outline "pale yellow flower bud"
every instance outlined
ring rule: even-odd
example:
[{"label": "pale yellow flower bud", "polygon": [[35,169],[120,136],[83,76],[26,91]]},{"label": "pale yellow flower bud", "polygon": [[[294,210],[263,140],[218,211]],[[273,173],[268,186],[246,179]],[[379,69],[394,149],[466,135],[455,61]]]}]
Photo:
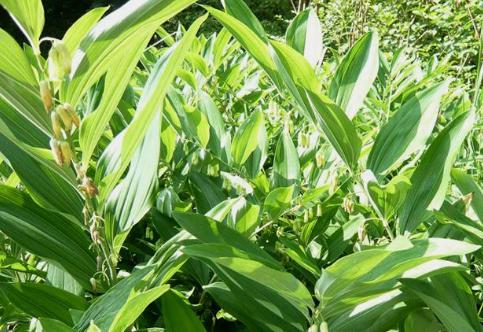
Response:
[{"label": "pale yellow flower bud", "polygon": [[59,105],[56,109],[56,111],[62,120],[62,121],[64,125],[64,129],[68,134],[71,130],[72,126],[72,117],[68,110],[62,105]]},{"label": "pale yellow flower bud", "polygon": [[40,93],[41,99],[44,105],[46,112],[49,112],[51,109],[53,104],[52,95],[49,85],[48,81],[44,80],[43,80],[41,81],[40,82]]},{"label": "pale yellow flower bud", "polygon": [[51,80],[62,80],[66,75],[70,74],[71,70],[71,65],[72,61],[71,56],[67,48],[63,42],[59,40],[55,40],[49,52],[48,65],[49,72],[49,76]]},{"label": "pale yellow flower bud", "polygon": [[50,141],[50,146],[55,160],[58,165],[62,166],[64,163],[64,159],[60,145],[60,143],[57,139],[53,138]]},{"label": "pale yellow flower bud", "polygon": [[61,120],[57,112],[53,111],[51,114],[51,118],[52,126],[54,134],[54,137],[58,139],[62,137],[62,131]]},{"label": "pale yellow flower bud", "polygon": [[61,141],[63,142],[60,142],[60,148],[62,153],[63,159],[63,165],[67,165],[71,162],[72,158],[72,151],[69,143],[65,141]]}]

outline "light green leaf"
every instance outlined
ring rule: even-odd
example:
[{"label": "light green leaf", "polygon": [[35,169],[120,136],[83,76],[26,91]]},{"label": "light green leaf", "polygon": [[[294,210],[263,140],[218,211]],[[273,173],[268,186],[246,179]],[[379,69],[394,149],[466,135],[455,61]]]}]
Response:
[{"label": "light green leaf", "polygon": [[93,27],[94,27],[99,20],[110,7],[99,7],[91,10],[85,14],[74,23],[66,32],[62,40],[68,51],[72,54],[76,51],[80,44],[82,40],[91,29]]},{"label": "light green leaf", "polygon": [[[141,144],[138,148],[133,158],[128,172],[126,176],[110,195],[106,204],[106,232],[112,242],[118,234],[127,233],[122,236],[126,236],[128,231],[149,211],[153,204],[153,196],[157,187],[158,179],[157,180],[160,149],[160,114],[158,112],[153,121]],[[115,245],[120,246],[123,241]]]},{"label": "light green leaf", "polygon": [[285,35],[286,43],[303,55],[311,65],[313,67],[319,63],[323,55],[323,43],[322,28],[316,12],[311,8],[300,12],[289,25]]},{"label": "light green leaf", "polygon": [[263,113],[259,110],[257,110],[240,126],[234,136],[231,151],[233,160],[236,165],[243,165],[254,151],[256,150],[260,142],[260,138],[265,133],[264,118]]},{"label": "light green leaf", "polygon": [[0,0],[0,4],[7,10],[12,18],[28,39],[35,52],[40,53],[39,45],[39,41],[45,22],[44,15],[44,11],[41,0]]},{"label": "light green leaf", "polygon": [[31,123],[46,134],[51,134],[49,118],[45,110],[42,102],[39,96],[39,88],[29,60],[21,48],[13,38],[7,33],[0,28],[0,99],[16,111],[23,117],[22,121]]},{"label": "light green leaf", "polygon": [[198,214],[174,212],[173,215],[177,222],[187,231],[204,243],[223,244],[232,246],[250,255],[251,259],[256,259],[262,263],[271,267],[278,269],[280,268],[280,264],[264,251],[245,237],[234,230],[208,217]]},{"label": "light green leaf", "polygon": [[437,119],[441,97],[447,90],[449,82],[447,81],[435,85],[420,92],[403,104],[401,107],[381,129],[377,136],[368,158],[367,167],[373,171],[376,175],[386,173],[424,147],[431,134]]},{"label": "light green leaf", "polygon": [[400,233],[410,232],[417,228],[422,221],[427,209],[433,210],[437,210],[443,202],[450,179],[450,171],[460,149],[461,145],[474,124],[476,115],[473,111],[461,115],[452,121],[437,137],[432,143],[422,157],[420,163],[415,170],[411,178],[411,183],[414,184],[409,191],[400,213]]},{"label": "light green leaf", "polygon": [[252,12],[249,8],[244,1],[236,0],[223,0],[223,4],[228,14],[232,16],[237,18],[254,32],[258,35],[258,37],[265,41],[268,41],[268,38],[263,27],[256,16]]},{"label": "light green leaf", "polygon": [[161,110],[162,103],[160,103],[164,98],[170,85],[176,74],[177,69],[182,63],[186,54],[191,46],[192,42],[195,38],[198,30],[207,17],[201,17],[194,22],[181,41],[172,48],[159,59],[146,84],[137,108],[136,114],[133,120],[123,133],[122,142],[119,147],[119,157],[112,161],[107,168],[110,172],[104,177],[101,192],[102,199],[109,194],[130,163],[133,155],[144,137],[147,131],[157,112]]},{"label": "light green leaf", "polygon": [[328,95],[347,114],[349,118],[353,118],[362,105],[377,75],[379,69],[378,36],[376,32],[369,32],[358,41],[354,45],[339,65],[330,85]]},{"label": "light green leaf", "polygon": [[274,188],[281,187],[287,187],[293,184],[299,184],[301,179],[300,164],[297,151],[294,145],[287,128],[284,128],[278,141],[273,162],[272,185]]},{"label": "light green leaf", "polygon": [[273,190],[268,194],[265,200],[264,205],[264,211],[268,213],[271,219],[277,220],[280,215],[291,206],[293,197],[294,195],[295,185],[287,187],[280,187]]},{"label": "light green leaf", "polygon": [[123,331],[132,324],[147,306],[169,289],[169,285],[164,285],[148,288],[147,286],[153,277],[154,270],[154,266],[150,265],[136,271],[129,277],[121,281],[113,287],[105,294],[97,298],[93,304],[86,310],[81,319],[73,328],[79,331],[84,331],[88,328],[91,321],[95,323],[101,331],[106,331],[110,332],[119,331]]}]

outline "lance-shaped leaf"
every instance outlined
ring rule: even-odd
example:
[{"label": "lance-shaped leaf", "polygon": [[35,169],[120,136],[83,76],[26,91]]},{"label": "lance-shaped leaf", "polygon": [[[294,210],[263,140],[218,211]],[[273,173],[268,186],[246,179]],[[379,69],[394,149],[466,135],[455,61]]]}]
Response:
[{"label": "lance-shaped leaf", "polygon": [[169,87],[176,74],[178,68],[182,63],[194,39],[199,28],[207,16],[197,19],[186,33],[181,41],[174,46],[158,60],[145,86],[144,92],[140,99],[134,119],[130,124],[122,133],[122,139],[111,144],[119,144],[116,158],[111,158],[105,167],[103,174],[106,174],[103,180],[103,187],[101,191],[101,199],[103,199],[109,194],[128,166],[136,150],[142,141],[147,131],[157,112],[161,111],[162,103],[160,103],[165,97]]},{"label": "lance-shaped leaf", "polygon": [[185,299],[181,297],[182,295],[172,290],[170,290],[161,297],[162,303],[163,318],[165,322],[167,330],[172,331],[201,332],[206,331],[204,327],[189,305]]},{"label": "lance-shaped leaf", "polygon": [[57,211],[67,213],[72,215],[80,220],[82,208],[82,200],[76,186],[76,181],[73,172],[69,169],[60,167],[51,160],[53,154],[48,150],[43,150],[34,148],[19,141],[4,123],[0,119],[0,151],[9,161],[12,167],[35,201],[43,207]]},{"label": "lance-shaped leaf", "polygon": [[259,320],[263,319],[269,322],[274,331],[301,331],[306,328],[308,313],[308,308],[314,307],[310,294],[302,283],[289,273],[276,270],[248,257],[242,252],[231,245],[206,243],[204,244],[188,246],[182,250],[191,257],[196,258],[208,264],[225,283],[238,299],[246,304],[246,313]]},{"label": "lance-shaped leaf", "polygon": [[351,167],[355,167],[360,152],[361,142],[351,122],[341,109],[327,98],[320,95],[320,84],[311,66],[301,54],[285,44],[271,41],[271,45],[275,50],[275,52],[251,29],[242,22],[243,18],[236,18],[221,11],[208,7],[207,9],[244,47],[267,73],[279,90],[283,92],[288,89],[303,112],[316,126],[320,130],[326,134],[329,141],[334,147],[341,158]]},{"label": "lance-shaped leaf", "polygon": [[[153,202],[153,194],[157,186],[158,167],[160,151],[160,114],[158,113],[155,117],[142,143],[138,148],[133,158],[128,172],[126,176],[109,197],[106,208],[107,214],[106,226],[107,232],[111,240],[115,239],[116,235],[126,232],[140,220],[148,211],[151,207]],[[122,244],[117,242],[116,247]]]},{"label": "lance-shaped leaf", "polygon": [[431,134],[437,119],[441,96],[446,92],[449,82],[446,81],[435,85],[420,92],[403,104],[401,107],[381,129],[377,136],[368,158],[367,167],[372,170],[375,174],[381,174],[387,172],[408,158],[414,153],[423,148]]},{"label": "lance-shaped leaf", "polygon": [[441,258],[468,254],[479,249],[479,246],[460,241],[446,239],[434,238],[410,242],[404,238],[398,238],[389,245],[383,248],[372,249],[359,252],[343,257],[324,270],[316,286],[315,293],[321,302],[322,312],[326,318],[332,317],[336,319],[342,313],[348,310],[353,310],[357,305],[368,304],[379,295],[398,288],[397,280],[402,277],[409,278],[418,278],[422,276],[428,276],[453,270],[462,270],[462,266],[451,261],[441,260]]},{"label": "lance-shaped leaf", "polygon": [[82,40],[87,34],[96,24],[99,20],[110,7],[99,7],[91,10],[85,14],[74,23],[66,32],[62,40],[66,47],[68,51],[72,54],[76,51],[80,44]]},{"label": "lance-shaped leaf", "polygon": [[32,253],[58,264],[68,272],[87,289],[91,288],[89,280],[96,272],[96,263],[92,253],[89,249],[90,242],[80,226],[60,214],[45,210],[33,202],[28,195],[16,189],[2,185],[0,189],[0,227],[1,231]]},{"label": "lance-shaped leaf", "polygon": [[164,22],[194,2],[196,0],[151,0],[135,1],[131,0],[114,12],[103,18],[88,34],[82,41],[78,50],[74,55],[70,79],[65,94],[62,99],[74,105],[78,103],[89,87],[96,83],[112,64],[111,59],[117,54],[125,52],[126,41],[135,36],[141,36],[145,39],[153,35],[157,28]]},{"label": "lance-shaped leaf", "polygon": [[272,182],[274,188],[281,187],[287,187],[300,182],[300,164],[297,152],[287,127],[282,131],[276,147],[273,165]]},{"label": "lance-shaped leaf", "polygon": [[83,297],[77,296],[46,284],[30,283],[0,283],[0,290],[11,302],[15,306],[27,314],[33,317],[46,317],[56,319],[70,325],[72,322],[70,310],[85,310],[87,307],[87,303]]},{"label": "lance-shaped leaf", "polygon": [[402,279],[401,281],[404,286],[403,290],[413,293],[419,297],[435,314],[445,326],[447,330],[452,332],[463,331],[472,331],[476,332],[481,331],[481,326],[472,292],[470,288],[463,277],[456,273],[448,273],[446,274],[432,277],[429,282],[420,280]]},{"label": "lance-shaped leaf", "polygon": [[43,104],[39,96],[39,88],[36,79],[29,61],[22,49],[12,37],[4,30],[0,29],[0,98],[23,117],[23,122],[30,122],[46,134],[50,134],[51,131],[48,116],[44,109]]},{"label": "lance-shaped leaf", "polygon": [[34,51],[40,53],[39,45],[39,41],[45,22],[44,15],[44,11],[41,0],[0,0],[0,4],[7,10],[15,22],[27,38],[34,49]]},{"label": "lance-shaped leaf", "polygon": [[437,137],[432,143],[422,157],[420,162],[410,179],[413,185],[409,191],[400,213],[400,233],[410,232],[417,228],[423,220],[427,210],[437,210],[443,202],[450,179],[450,171],[464,140],[474,124],[476,116],[473,110],[459,116],[450,123]]},{"label": "lance-shaped leaf", "polygon": [[323,45],[322,28],[318,17],[315,11],[310,8],[299,13],[290,24],[286,32],[285,38],[287,44],[302,54],[313,67],[319,63],[323,55]]},{"label": "lance-shaped leaf", "polygon": [[339,65],[330,85],[328,94],[331,99],[345,111],[349,118],[353,118],[362,105],[364,100],[370,89],[376,77],[379,70],[378,36],[376,32],[369,32],[362,37],[351,49]]},{"label": "lance-shaped leaf", "polygon": [[262,112],[259,110],[251,114],[238,129],[233,139],[231,152],[233,161],[237,165],[243,165],[254,151],[255,151],[260,143],[260,139],[265,132],[264,116]]},{"label": "lance-shaped leaf", "polygon": [[158,298],[169,289],[169,285],[164,284],[184,265],[186,258],[180,253],[180,242],[187,239],[190,235],[185,232],[180,232],[162,245],[144,267],[135,268],[134,272],[128,277],[119,282],[104,294],[96,299],[75,324],[74,329],[77,331],[90,331],[89,326],[95,324],[100,331],[115,332],[120,331],[124,331],[133,324],[146,308],[150,304]]},{"label": "lance-shaped leaf", "polygon": [[223,4],[227,12],[232,16],[237,18],[258,35],[258,37],[266,42],[268,38],[263,27],[257,17],[253,13],[244,1],[234,0],[223,0]]}]

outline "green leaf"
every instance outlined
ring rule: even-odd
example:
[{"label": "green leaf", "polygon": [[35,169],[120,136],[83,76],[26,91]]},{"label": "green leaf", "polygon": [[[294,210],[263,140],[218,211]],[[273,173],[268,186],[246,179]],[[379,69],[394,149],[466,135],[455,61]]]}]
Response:
[{"label": "green leaf", "polygon": [[0,0],[0,4],[7,10],[12,18],[27,38],[29,41],[35,52],[40,53],[39,45],[39,41],[45,22],[44,15],[44,11],[41,0]]},{"label": "green leaf", "polygon": [[45,284],[33,283],[0,283],[0,290],[11,302],[14,305],[27,314],[34,317],[44,317],[56,319],[68,324],[72,324],[72,320],[70,314],[70,309],[83,310],[87,309],[87,303],[83,298]]},{"label": "green leaf", "polygon": [[483,222],[483,192],[480,186],[476,182],[471,175],[467,174],[464,170],[460,169],[453,169],[451,172],[451,176],[456,185],[463,195],[471,194],[472,198],[470,204],[476,214],[481,222]]},{"label": "green leaf", "polygon": [[382,186],[380,185],[372,172],[368,170],[369,171],[364,172],[362,176],[363,181],[369,195],[369,199],[372,201],[372,205],[378,209],[379,215],[383,216],[387,221],[396,213],[398,209],[403,203],[407,193],[411,186],[409,178],[403,173],[393,177],[388,184]]},{"label": "green leaf", "polygon": [[292,201],[294,194],[295,186],[293,185],[288,187],[280,187],[273,190],[268,194],[265,200],[264,205],[264,211],[268,213],[272,220],[277,220],[280,215],[292,205]]},{"label": "green leaf", "polygon": [[368,32],[361,39],[357,41],[341,62],[330,84],[328,95],[347,114],[349,118],[353,118],[362,105],[377,75],[379,69],[378,36],[376,32]]},{"label": "green leaf", "polygon": [[473,111],[463,114],[454,119],[437,137],[432,143],[422,157],[420,163],[415,170],[411,178],[411,183],[414,184],[409,191],[400,213],[400,233],[410,232],[417,228],[422,221],[427,209],[433,210],[437,210],[443,202],[450,179],[450,171],[459,151],[461,145],[475,122],[475,113]]},{"label": "green leaf", "polygon": [[437,119],[441,97],[447,90],[449,82],[447,81],[435,85],[420,92],[403,104],[401,107],[381,129],[377,136],[368,158],[367,167],[372,170],[375,174],[382,174],[386,173],[410,157],[413,153],[417,152],[424,147],[431,134]]},{"label": "green leaf", "polygon": [[[112,64],[112,58],[118,58],[114,55],[126,52],[126,46],[136,46],[125,43],[132,38],[145,40],[150,38],[161,24],[194,2],[196,0],[150,0],[141,2],[130,1],[114,12],[105,17],[95,25],[81,43],[81,47],[74,56],[71,76],[65,94],[62,99],[75,106],[91,86],[96,83]],[[109,43],[104,42],[109,39]]]},{"label": "green leaf", "polygon": [[281,265],[255,244],[236,231],[208,217],[198,214],[174,212],[173,214],[176,221],[187,231],[204,243],[225,244],[243,251],[250,255],[251,259],[256,259],[262,263],[271,267],[279,269]]},{"label": "green leaf", "polygon": [[297,151],[290,136],[288,128],[285,128],[282,132],[278,141],[276,149],[273,163],[272,184],[274,188],[281,187],[287,187],[293,184],[299,184],[301,179],[300,164]]},{"label": "green leaf", "polygon": [[111,171],[103,180],[104,185],[101,190],[101,194],[103,197],[110,192],[120,178],[131,161],[132,157],[145,135],[149,127],[148,124],[152,122],[160,107],[160,103],[164,98],[170,85],[176,74],[177,69],[182,63],[195,37],[198,30],[207,17],[201,17],[194,22],[186,33],[181,41],[176,44],[173,48],[158,60],[144,88],[144,91],[138,104],[136,114],[133,120],[123,133],[122,142],[119,147],[119,157],[107,167]]},{"label": "green leaf", "polygon": [[221,189],[221,186],[216,183],[209,177],[201,173],[192,172],[189,177],[190,185],[193,194],[195,198],[197,211],[200,213],[205,213],[213,208],[218,204],[223,201],[226,197]]},{"label": "green leaf", "polygon": [[169,331],[201,332],[206,331],[202,324],[185,299],[180,297],[182,296],[171,289],[162,296],[162,307],[163,317],[166,325],[166,329]]},{"label": "green leaf", "polygon": [[[106,204],[106,232],[112,242],[118,234],[119,235],[123,232],[125,237],[128,231],[149,211],[153,204],[153,197],[154,193],[157,188],[158,178],[158,168],[160,152],[160,115],[158,111],[141,145],[138,148],[133,158],[128,172],[126,176],[110,195]],[[121,245],[121,243],[116,243],[117,247]]]},{"label": "green leaf", "polygon": [[91,10],[85,14],[74,23],[66,32],[62,40],[68,51],[72,54],[76,51],[80,44],[82,40],[86,35],[96,24],[109,8],[110,7],[99,7]]},{"label": "green leaf", "polygon": [[323,55],[323,43],[322,28],[316,12],[312,8],[301,11],[290,24],[286,32],[285,38],[287,44],[302,54],[313,67],[319,63]]},{"label": "green leaf", "polygon": [[245,121],[236,132],[232,144],[231,152],[233,160],[236,165],[243,165],[254,151],[256,150],[260,142],[261,137],[265,134],[266,135],[264,123],[264,118],[263,113],[259,110],[257,110],[247,119]]},{"label": "green leaf", "polygon": [[416,278],[462,268],[459,264],[439,259],[441,258],[468,254],[481,248],[465,242],[447,239],[433,238],[411,242],[404,238],[397,238],[390,245],[383,248],[371,249],[351,254],[340,259],[323,271],[321,277],[317,283],[315,293],[321,302],[324,317],[335,317],[344,311],[353,309],[355,305],[365,303],[382,293],[394,290],[397,285],[396,281],[401,277],[410,278]]},{"label": "green leaf", "polygon": [[276,62],[285,83],[304,113],[327,138],[342,159],[348,166],[352,168],[356,167],[362,144],[353,125],[348,117],[340,108],[319,92],[319,84],[314,72],[303,56],[291,48],[283,44],[276,42],[271,43],[278,57]]},{"label": "green leaf", "polygon": [[0,98],[23,117],[22,122],[29,122],[34,125],[45,134],[50,135],[51,131],[50,126],[50,120],[45,110],[42,102],[39,96],[39,87],[29,60],[22,49],[12,37],[0,28]]},{"label": "green leaf", "polygon": [[459,274],[453,273],[450,273],[434,277],[428,282],[419,280],[401,279],[402,284],[411,292],[415,294],[431,309],[444,325],[449,332],[468,331],[481,331],[481,327],[476,309],[476,304],[474,300],[473,295],[465,280]]},{"label": "green leaf", "polygon": [[70,327],[62,322],[54,319],[46,318],[42,317],[38,319],[37,323],[37,327],[35,331],[36,332],[75,332],[75,330]]},{"label": "green leaf", "polygon": [[298,331],[305,329],[309,308],[313,307],[312,299],[305,286],[292,275],[286,272],[281,272],[268,267],[258,261],[240,257],[239,253],[230,245],[217,245],[216,252],[209,243],[204,245],[187,246],[183,251],[188,255],[206,262],[227,285],[238,299],[246,304],[246,311],[258,320],[264,319],[272,325],[274,330],[278,331],[282,328]]},{"label": "green leaf", "polygon": [[85,312],[78,323],[74,327],[75,330],[84,331],[88,328],[90,323],[93,322],[98,326],[101,331],[107,331],[111,332],[118,331],[123,331],[131,325],[150,303],[156,299],[169,289],[169,285],[157,286],[149,289],[147,286],[153,277],[154,267],[155,266],[151,265],[135,271],[132,275],[118,283],[102,296],[98,297],[95,301]]},{"label": "green leaf", "polygon": [[76,180],[72,170],[58,166],[52,159],[52,155],[49,150],[37,149],[20,142],[0,119],[0,152],[9,160],[10,164],[34,200],[43,207],[56,211],[70,214],[80,221],[83,204],[81,197],[76,187]]},{"label": "green leaf", "polygon": [[210,131],[208,147],[213,153],[227,163],[231,163],[231,135],[227,132],[223,118],[212,98],[205,92],[201,91],[200,94],[199,108],[206,116],[210,125]]},{"label": "green leaf", "polygon": [[112,60],[105,76],[103,93],[99,104],[94,112],[88,114],[83,120],[81,124],[79,138],[79,144],[82,151],[82,163],[87,166],[99,140],[102,136],[108,123],[115,111],[117,106],[123,95],[139,60],[151,36],[146,37],[142,35],[136,35],[126,41],[125,46],[131,46],[126,51],[113,56]]},{"label": "green leaf", "polygon": [[263,27],[257,18],[246,4],[244,1],[236,0],[223,0],[223,4],[228,14],[232,16],[237,18],[258,35],[258,37],[265,41],[268,41],[268,38]]},{"label": "green leaf", "polygon": [[96,273],[96,262],[89,248],[90,242],[80,226],[62,215],[46,210],[35,204],[28,195],[10,187],[0,185],[0,229],[22,247],[37,255],[60,265],[87,289],[91,289],[90,278]]}]

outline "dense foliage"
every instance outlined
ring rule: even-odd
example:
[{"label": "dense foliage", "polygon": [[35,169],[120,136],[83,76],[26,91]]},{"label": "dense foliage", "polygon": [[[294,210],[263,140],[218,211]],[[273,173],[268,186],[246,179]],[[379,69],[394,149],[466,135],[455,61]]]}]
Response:
[{"label": "dense foliage", "polygon": [[[166,25],[196,0],[134,0],[108,14],[105,7],[91,10],[70,27],[61,40],[44,36],[44,12],[41,0],[0,0],[30,43],[23,47],[3,29],[0,33],[0,331],[72,332],[77,331],[391,331],[482,331],[483,283],[483,207],[481,142],[482,76],[481,60],[483,41],[464,36],[479,49],[469,53],[470,73],[464,80],[455,75],[453,62],[414,56],[412,46],[399,48],[365,28],[344,42],[345,48],[333,45],[330,33],[324,46],[319,4],[297,13],[281,39],[272,37],[242,0],[229,0],[196,9],[201,15],[172,34]],[[212,33],[199,33],[208,19],[216,21],[220,29]],[[39,50],[42,46],[49,50],[45,58]]]}]

